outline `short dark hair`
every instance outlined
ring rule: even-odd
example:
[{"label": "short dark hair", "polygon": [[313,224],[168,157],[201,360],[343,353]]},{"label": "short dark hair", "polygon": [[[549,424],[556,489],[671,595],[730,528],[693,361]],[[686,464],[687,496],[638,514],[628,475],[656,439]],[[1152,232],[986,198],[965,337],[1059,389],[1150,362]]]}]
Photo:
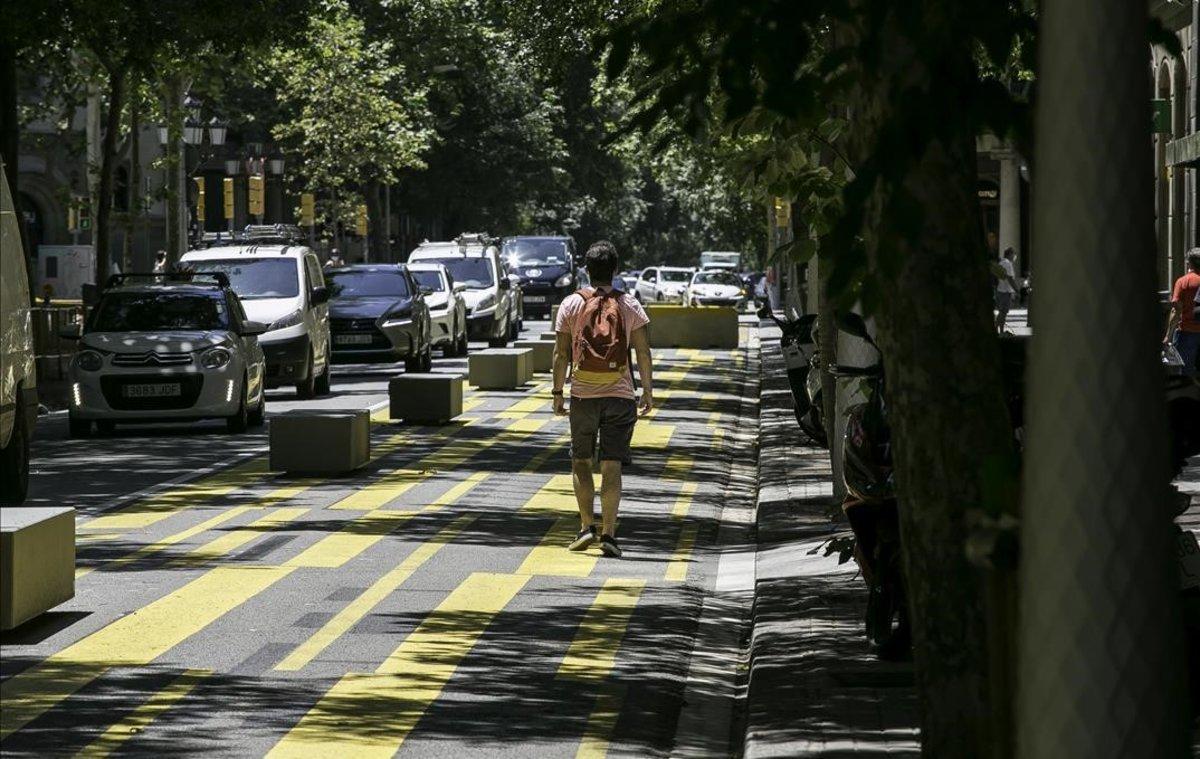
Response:
[{"label": "short dark hair", "polygon": [[620,264],[620,258],[614,245],[605,239],[594,243],[588,248],[585,257],[585,266],[594,284],[607,284],[612,280]]},{"label": "short dark hair", "polygon": [[1200,248],[1193,248],[1187,255],[1187,262],[1189,267],[1195,272],[1200,273]]},{"label": "short dark hair", "polygon": [[1011,247],[1007,247],[1002,254],[1006,258],[1010,258],[1015,256],[1015,250]]}]

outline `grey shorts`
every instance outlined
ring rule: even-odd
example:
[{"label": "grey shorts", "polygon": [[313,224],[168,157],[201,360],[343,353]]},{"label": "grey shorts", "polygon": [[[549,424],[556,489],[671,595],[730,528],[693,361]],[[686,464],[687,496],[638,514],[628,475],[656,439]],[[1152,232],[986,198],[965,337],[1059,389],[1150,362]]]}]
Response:
[{"label": "grey shorts", "polygon": [[599,459],[620,461],[627,465],[631,463],[630,444],[637,417],[636,400],[616,397],[582,398],[571,397],[569,408],[569,416],[571,432],[571,449],[570,454],[572,459],[591,459],[594,455],[597,433],[599,434]]}]

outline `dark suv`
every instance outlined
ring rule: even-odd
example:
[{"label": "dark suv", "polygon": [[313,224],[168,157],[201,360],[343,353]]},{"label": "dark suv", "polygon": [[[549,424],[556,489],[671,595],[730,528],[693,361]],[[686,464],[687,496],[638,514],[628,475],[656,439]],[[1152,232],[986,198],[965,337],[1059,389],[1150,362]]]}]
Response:
[{"label": "dark suv", "polygon": [[576,263],[576,251],[574,239],[566,236],[520,236],[504,238],[501,252],[513,273],[520,277],[525,314],[549,314],[552,306],[558,304],[579,287],[579,274]]}]

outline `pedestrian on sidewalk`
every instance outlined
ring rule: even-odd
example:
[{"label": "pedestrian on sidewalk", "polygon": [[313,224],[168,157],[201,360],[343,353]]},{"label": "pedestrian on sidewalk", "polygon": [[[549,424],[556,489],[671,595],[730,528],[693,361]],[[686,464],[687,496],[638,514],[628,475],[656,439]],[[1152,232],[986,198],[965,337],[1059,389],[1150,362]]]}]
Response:
[{"label": "pedestrian on sidewalk", "polygon": [[155,262],[152,269],[153,273],[166,273],[168,269],[167,260],[167,255],[165,250],[159,250],[156,254]]},{"label": "pedestrian on sidewalk", "polygon": [[1189,271],[1175,281],[1172,292],[1171,307],[1164,343],[1172,342],[1183,360],[1185,372],[1193,376],[1200,372],[1200,320],[1196,317],[1200,305],[1200,248],[1193,248],[1187,255],[1187,264]]},{"label": "pedestrian on sidewalk", "polygon": [[[616,291],[611,284],[621,262],[613,244],[604,240],[591,245],[585,256],[585,267],[595,287],[586,287],[567,297],[559,307],[555,330],[557,335],[553,368],[553,412],[570,417],[573,487],[581,519],[581,530],[569,546],[570,550],[584,550],[599,539],[601,552],[610,557],[622,556],[614,534],[622,491],[622,467],[631,462],[630,445],[639,406],[634,390],[630,349],[636,350],[641,386],[640,412],[644,415],[652,408],[652,366],[646,328],[649,318],[634,296]],[[597,532],[594,513],[595,492],[592,465],[598,435],[601,473],[601,529]],[[563,396],[568,366],[572,369],[569,413]]]},{"label": "pedestrian on sidewalk", "polygon": [[999,261],[1000,268],[1002,272],[997,283],[996,294],[997,315],[996,320],[996,327],[999,334],[1004,335],[1008,312],[1012,308],[1018,289],[1013,262],[1016,253],[1012,247],[1007,247]]}]

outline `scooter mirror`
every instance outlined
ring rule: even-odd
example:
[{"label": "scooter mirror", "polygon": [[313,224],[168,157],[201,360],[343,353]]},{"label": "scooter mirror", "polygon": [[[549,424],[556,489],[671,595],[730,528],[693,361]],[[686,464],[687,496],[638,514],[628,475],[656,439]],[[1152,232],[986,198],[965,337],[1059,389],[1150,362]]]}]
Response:
[{"label": "scooter mirror", "polygon": [[837,323],[838,329],[849,334],[862,339],[874,346],[875,344],[870,334],[865,321],[861,315],[853,312],[845,312],[837,314]]}]

